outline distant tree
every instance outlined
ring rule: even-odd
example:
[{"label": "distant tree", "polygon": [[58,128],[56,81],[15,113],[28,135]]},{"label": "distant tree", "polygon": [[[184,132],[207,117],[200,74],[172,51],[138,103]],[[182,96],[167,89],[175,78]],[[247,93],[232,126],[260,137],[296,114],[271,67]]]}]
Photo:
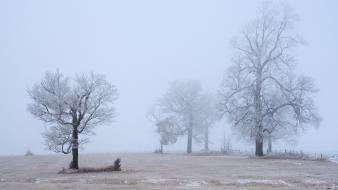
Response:
[{"label": "distant tree", "polygon": [[[293,116],[284,111],[280,111],[273,114],[268,115],[264,120],[263,129],[264,139],[267,139],[268,143],[267,153],[271,153],[272,151],[272,143],[273,141],[284,140],[291,142],[293,139],[299,132],[298,127],[299,129],[298,123],[293,118]],[[279,95],[273,95],[272,93],[272,97],[268,99],[271,100],[269,101],[270,107],[274,107],[278,105],[282,100],[278,99]]]},{"label": "distant tree", "polygon": [[222,139],[221,150],[222,153],[230,153],[231,149],[231,138],[226,136],[226,133],[224,133],[224,135]]},{"label": "distant tree", "polygon": [[63,76],[59,71],[53,72],[46,72],[44,79],[40,82],[35,84],[28,92],[33,101],[28,107],[28,111],[37,118],[45,123],[47,128],[44,134],[46,144],[49,150],[66,154],[72,153],[73,158],[69,168],[78,169],[78,151],[79,145],[88,141],[87,137],[79,139],[79,134],[86,136],[92,134],[94,127],[110,122],[114,115],[114,103],[117,98],[117,91],[115,87],[106,80],[104,76],[91,73],[90,75],[83,74],[77,77],[72,81],[68,78]]},{"label": "distant tree", "polygon": [[208,150],[209,138],[209,128],[213,126],[218,117],[216,96],[210,93],[206,93],[202,92],[202,88],[200,83],[196,81],[174,81],[171,85],[168,91],[160,100],[158,104],[149,111],[148,115],[150,119],[157,127],[157,131],[161,137],[161,151],[164,144],[165,145],[176,143],[178,136],[187,135],[187,153],[191,153],[192,147],[192,140],[194,139],[199,142],[205,141],[204,142],[205,149]]},{"label": "distant tree", "polygon": [[159,121],[156,123],[157,129],[157,131],[160,135],[160,152],[163,153],[163,146],[176,143],[177,139],[177,137],[180,133],[180,129],[176,126],[176,123],[173,118],[168,117]]},{"label": "distant tree", "polygon": [[25,156],[34,156],[33,152],[32,151],[28,149],[25,154]]},{"label": "distant tree", "polygon": [[164,153],[163,152],[163,146],[176,143],[177,139],[180,134],[180,129],[177,125],[178,122],[174,121],[174,119],[176,118],[165,115],[160,112],[158,107],[152,106],[149,110],[147,114],[147,118],[156,126],[156,132],[159,134],[160,138],[160,148],[154,152]]},{"label": "distant tree", "polygon": [[[223,82],[221,92],[222,100],[221,105],[222,111],[233,125],[244,136],[254,140],[256,149],[255,153],[258,157],[263,155],[264,128],[269,119],[275,118],[276,116],[286,114],[289,122],[293,122],[296,131],[311,124],[318,126],[320,120],[313,99],[313,95],[316,91],[312,79],[304,76],[296,77],[294,71],[295,66],[294,49],[297,45],[301,43],[301,39],[293,32],[295,17],[290,10],[286,6],[282,6],[272,3],[265,3],[259,10],[259,16],[245,27],[241,35],[233,41],[233,46],[236,52],[233,58],[234,65],[229,70]],[[273,100],[277,98],[278,102]]]},{"label": "distant tree", "polygon": [[171,84],[168,90],[161,99],[159,107],[160,107],[160,112],[165,115],[175,118],[176,126],[181,127],[182,134],[187,134],[187,153],[191,153],[192,151],[193,130],[198,126],[198,121],[199,103],[202,92],[202,87],[200,83],[196,81],[176,81]]},{"label": "distant tree", "polygon": [[198,106],[196,107],[199,107],[196,116],[197,114],[197,122],[195,138],[200,138],[201,135],[204,143],[204,150],[208,151],[209,149],[209,132],[210,128],[214,126],[217,120],[218,121],[219,120],[219,116],[217,108],[217,100],[215,95],[210,93],[202,93],[199,99]]}]

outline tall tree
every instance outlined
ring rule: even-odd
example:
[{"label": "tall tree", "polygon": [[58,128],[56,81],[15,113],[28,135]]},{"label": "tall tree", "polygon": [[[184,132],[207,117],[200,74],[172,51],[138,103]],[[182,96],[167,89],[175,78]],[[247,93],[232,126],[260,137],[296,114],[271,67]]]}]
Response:
[{"label": "tall tree", "polygon": [[170,139],[170,143],[175,143],[178,136],[187,135],[187,153],[192,153],[192,140],[200,141],[203,139],[206,151],[208,150],[209,140],[209,128],[213,126],[217,118],[218,113],[216,103],[216,96],[210,93],[203,93],[201,84],[197,81],[187,80],[189,81],[176,81],[172,83],[167,92],[162,97],[157,105],[151,109],[148,115],[153,122],[157,127],[157,132],[161,135],[161,139]]},{"label": "tall tree", "polygon": [[193,130],[197,127],[199,103],[202,91],[202,87],[200,83],[196,81],[174,81],[171,85],[168,91],[164,95],[160,101],[160,111],[166,115],[174,117],[176,121],[176,125],[181,127],[183,132],[187,135],[187,153],[191,153],[192,151]]},{"label": "tall tree", "polygon": [[84,74],[77,77],[72,81],[68,78],[63,76],[59,71],[53,72],[46,72],[44,79],[40,82],[35,84],[28,92],[33,101],[28,107],[28,111],[37,118],[46,124],[47,129],[44,135],[47,147],[52,151],[67,154],[72,153],[72,160],[70,166],[73,169],[78,169],[78,153],[79,145],[88,141],[87,137],[79,139],[79,134],[86,136],[93,134],[93,130],[95,126],[106,124],[110,122],[114,115],[114,103],[117,98],[117,89],[111,83],[107,81],[103,75],[99,75],[92,73],[88,75]]},{"label": "tall tree", "polygon": [[204,150],[208,151],[209,149],[209,141],[210,143],[209,136],[209,131],[211,127],[213,127],[216,122],[219,118],[219,115],[217,111],[217,100],[215,95],[210,93],[203,93],[199,99],[198,106],[197,118],[198,122],[197,122],[195,138],[202,138],[204,142]]},{"label": "tall tree", "polygon": [[[239,130],[243,136],[248,137],[254,140],[256,149],[255,153],[258,157],[263,155],[264,125],[267,121],[280,113],[288,114],[298,128],[309,126],[304,124],[311,124],[318,126],[320,120],[313,99],[313,95],[316,91],[313,82],[311,78],[302,76],[296,77],[294,71],[295,66],[294,49],[301,41],[297,34],[294,33],[295,16],[290,9],[283,5],[271,3],[264,3],[259,10],[258,17],[248,24],[240,35],[233,42],[233,46],[235,50],[233,59],[234,65],[229,70],[222,84],[221,94],[222,98],[222,112],[226,115],[235,128]],[[273,101],[276,95],[278,98],[278,102]]]}]

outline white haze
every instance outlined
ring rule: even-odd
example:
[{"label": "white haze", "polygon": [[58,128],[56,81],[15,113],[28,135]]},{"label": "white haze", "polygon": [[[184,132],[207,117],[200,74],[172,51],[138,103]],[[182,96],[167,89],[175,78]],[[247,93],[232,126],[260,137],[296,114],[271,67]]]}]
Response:
[{"label": "white haze", "polygon": [[[19,1],[13,0],[0,2],[0,126],[1,131],[0,148],[0,155],[23,154],[28,149],[40,154],[50,153],[44,147],[41,133],[44,129],[43,123],[35,119],[25,110],[30,101],[26,90],[42,78],[46,70],[53,71],[57,69],[69,76],[92,71],[96,73],[105,74],[110,81],[117,86],[119,93],[116,108],[117,116],[111,125],[98,127],[95,136],[91,137],[91,141],[82,152],[135,152],[152,151],[159,146],[158,137],[152,124],[146,118],[147,110],[167,89],[170,82],[179,79],[193,79],[201,81],[205,89],[216,92],[219,88],[225,69],[232,64],[230,60],[232,53],[229,41],[255,16],[255,12],[261,1],[154,1],[33,1]],[[338,100],[338,20],[338,2],[334,0],[309,0],[287,2],[301,18],[297,29],[307,41],[306,45],[298,49],[298,72],[314,78],[317,86],[320,90],[315,99],[323,120],[320,128],[309,130],[299,137],[297,146],[280,143],[276,149],[286,148],[311,152],[338,153],[338,120],[337,116]],[[219,149],[224,132],[232,138],[232,144],[235,149],[250,150],[254,147],[238,140],[231,132],[229,124],[222,120],[211,132],[211,149]],[[182,138],[177,144],[166,147],[170,150],[186,150],[186,139]],[[192,150],[200,150],[203,146],[196,143]]]}]

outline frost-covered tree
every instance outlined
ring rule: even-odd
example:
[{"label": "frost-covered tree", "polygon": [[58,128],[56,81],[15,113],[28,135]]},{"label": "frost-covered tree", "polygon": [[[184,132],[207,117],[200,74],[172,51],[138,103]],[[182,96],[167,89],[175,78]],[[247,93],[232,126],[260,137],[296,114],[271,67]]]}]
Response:
[{"label": "frost-covered tree", "polygon": [[171,85],[168,91],[164,95],[161,99],[159,105],[161,113],[168,116],[175,118],[176,126],[180,126],[182,131],[187,135],[187,153],[192,153],[192,147],[193,131],[198,125],[198,121],[199,103],[202,92],[202,87],[200,83],[196,81],[174,81]]},{"label": "frost-covered tree", "polygon": [[219,116],[217,108],[217,99],[215,95],[210,93],[202,93],[199,99],[198,106],[197,118],[197,122],[195,138],[202,138],[204,143],[204,150],[208,151],[209,149],[209,132],[210,128],[214,126],[216,122],[219,118]]},{"label": "frost-covered tree", "polygon": [[221,94],[222,100],[221,105],[222,111],[233,125],[240,133],[244,137],[254,140],[256,149],[255,153],[258,157],[263,155],[264,128],[269,119],[272,119],[279,115],[287,115],[287,122],[294,124],[296,131],[311,124],[318,126],[320,120],[313,100],[313,96],[316,91],[312,79],[308,77],[300,76],[297,77],[294,72],[295,68],[295,47],[302,42],[298,35],[294,33],[294,25],[296,18],[290,9],[283,5],[271,3],[264,3],[259,11],[258,17],[248,24],[237,38],[233,42],[233,47],[235,51],[233,59],[234,64],[229,70],[222,84]]},{"label": "frost-covered tree", "polygon": [[205,145],[205,149],[208,150],[209,138],[209,128],[213,126],[217,118],[216,96],[212,94],[203,92],[201,84],[197,81],[187,80],[189,81],[176,81],[172,83],[168,91],[163,96],[155,107],[154,106],[150,113],[151,119],[157,127],[157,131],[161,136],[163,142],[175,143],[178,136],[187,135],[187,153],[191,153],[192,149],[192,140],[200,141],[203,139]]},{"label": "frost-covered tree", "polygon": [[[283,111],[279,111],[269,115],[264,119],[263,128],[264,139],[267,139],[268,143],[267,153],[271,153],[272,151],[272,142],[275,141],[281,140],[285,140],[289,142],[292,142],[294,138],[299,132],[298,127],[299,129],[298,123],[291,117],[294,117],[287,112]],[[278,94],[274,95],[273,93],[271,98],[269,98],[270,102],[270,107],[274,107],[279,104],[282,100],[278,99]]]},{"label": "frost-covered tree", "polygon": [[[88,141],[85,137],[93,133],[94,127],[109,123],[114,115],[114,103],[117,98],[117,89],[111,83],[106,80],[104,76],[92,73],[88,75],[84,74],[77,77],[73,80],[63,76],[59,71],[54,72],[46,72],[45,76],[41,82],[35,84],[28,92],[33,101],[28,107],[28,111],[37,118],[45,123],[46,127],[46,131],[44,134],[46,144],[49,150],[66,154],[72,153],[72,160],[70,166],[73,169],[78,169],[78,150],[80,145]],[[84,137],[79,139],[79,134]]]},{"label": "frost-covered tree", "polygon": [[163,146],[166,145],[173,144],[177,142],[177,138],[180,134],[180,129],[176,124],[175,118],[171,118],[169,117],[161,120],[156,123],[157,129],[157,131],[160,135],[160,152],[163,153]]},{"label": "frost-covered tree", "polygon": [[159,148],[160,153],[163,153],[163,146],[176,143],[177,141],[178,135],[179,137],[182,133],[181,128],[177,125],[180,123],[176,121],[174,117],[163,114],[158,110],[158,107],[153,107],[149,110],[148,114],[148,118],[156,127],[156,131],[160,136],[160,150]]}]

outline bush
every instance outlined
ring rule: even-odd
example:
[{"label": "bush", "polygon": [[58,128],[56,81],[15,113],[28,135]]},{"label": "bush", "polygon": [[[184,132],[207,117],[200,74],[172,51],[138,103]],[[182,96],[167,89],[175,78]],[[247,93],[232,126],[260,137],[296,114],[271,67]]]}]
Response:
[{"label": "bush", "polygon": [[29,150],[27,150],[25,154],[25,156],[33,156],[34,154]]},{"label": "bush", "polygon": [[162,154],[163,152],[159,149],[157,149],[153,152],[156,154]]}]

